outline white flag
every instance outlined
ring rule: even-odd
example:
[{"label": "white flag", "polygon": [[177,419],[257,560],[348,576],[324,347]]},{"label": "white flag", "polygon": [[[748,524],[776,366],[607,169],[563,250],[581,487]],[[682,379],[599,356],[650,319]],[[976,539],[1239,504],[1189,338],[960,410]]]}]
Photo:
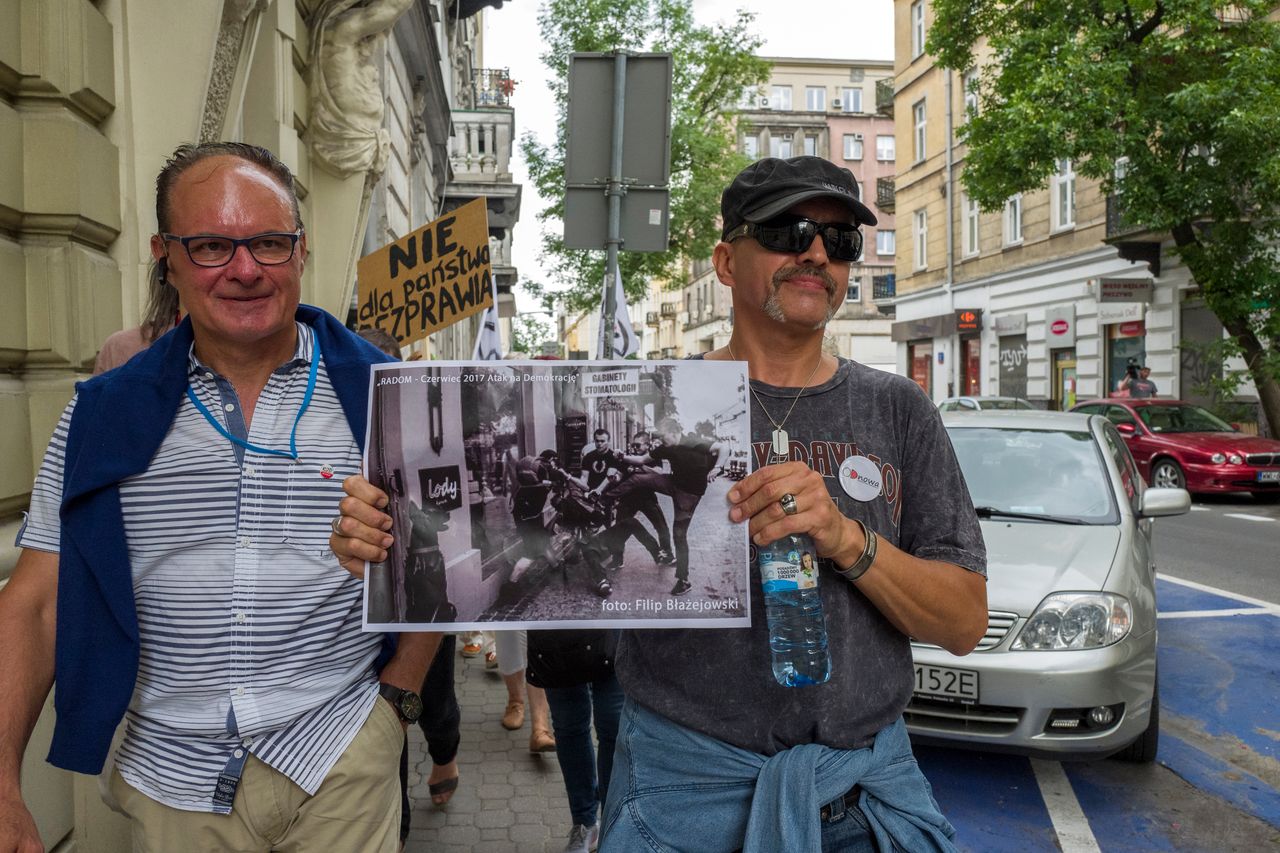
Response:
[{"label": "white flag", "polygon": [[[620,270],[615,270],[615,310],[613,332],[613,359],[621,359],[640,352],[640,341],[632,327],[620,272]],[[599,360],[604,358],[605,345],[607,298],[608,277],[606,272],[606,282],[601,312],[600,329],[596,356]]]},{"label": "white flag", "polygon": [[479,331],[476,340],[473,353],[472,360],[501,360],[503,356],[500,329],[499,331],[498,298],[496,281],[490,276],[493,305],[483,312]]}]

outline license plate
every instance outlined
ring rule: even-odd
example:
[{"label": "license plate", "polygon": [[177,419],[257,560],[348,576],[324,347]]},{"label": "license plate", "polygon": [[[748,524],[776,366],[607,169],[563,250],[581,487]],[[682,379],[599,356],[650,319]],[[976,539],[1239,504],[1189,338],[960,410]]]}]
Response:
[{"label": "license plate", "polygon": [[1280,482],[1280,470],[1266,470],[1257,472],[1257,482]]},{"label": "license plate", "polygon": [[968,704],[977,702],[979,697],[978,671],[956,669],[929,665],[915,664],[914,668],[915,678],[914,693],[919,696]]}]

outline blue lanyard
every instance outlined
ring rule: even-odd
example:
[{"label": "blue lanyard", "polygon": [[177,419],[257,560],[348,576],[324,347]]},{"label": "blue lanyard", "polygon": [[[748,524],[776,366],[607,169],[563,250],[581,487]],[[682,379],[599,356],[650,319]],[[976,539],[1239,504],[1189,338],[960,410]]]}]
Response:
[{"label": "blue lanyard", "polygon": [[214,428],[218,432],[234,444],[259,453],[285,457],[297,461],[296,436],[298,425],[311,400],[316,382],[320,352],[320,341],[313,334],[312,341],[313,350],[310,362],[308,381],[304,397],[292,426],[288,451],[258,447],[231,434],[212,414],[205,405],[200,403],[189,382],[186,392],[188,398],[194,406]]}]

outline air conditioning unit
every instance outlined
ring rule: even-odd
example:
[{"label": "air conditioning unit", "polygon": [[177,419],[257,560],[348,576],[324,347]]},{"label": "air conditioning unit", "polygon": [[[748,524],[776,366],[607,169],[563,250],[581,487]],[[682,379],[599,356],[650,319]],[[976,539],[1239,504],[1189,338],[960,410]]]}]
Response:
[{"label": "air conditioning unit", "polygon": [[839,98],[832,99],[832,109],[836,111],[842,111],[844,107],[843,100]]},{"label": "air conditioning unit", "polygon": [[767,97],[760,97],[758,100],[758,104],[759,108],[764,109],[771,109],[771,100]]}]

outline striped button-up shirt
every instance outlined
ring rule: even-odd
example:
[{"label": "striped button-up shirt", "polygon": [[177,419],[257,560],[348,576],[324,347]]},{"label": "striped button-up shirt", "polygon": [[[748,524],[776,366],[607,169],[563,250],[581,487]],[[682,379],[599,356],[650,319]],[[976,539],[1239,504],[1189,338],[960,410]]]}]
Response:
[{"label": "striped button-up shirt", "polygon": [[[337,513],[344,478],[360,471],[360,452],[320,360],[313,395],[296,429],[297,460],[239,447],[220,434],[187,397],[146,472],[119,483],[141,642],[139,669],[116,765],[126,781],[153,799],[179,809],[227,813],[241,768],[249,752],[313,794],[356,734],[379,695],[372,664],[380,649],[381,634],[361,632],[362,588],[328,550],[329,522]],[[189,356],[189,379],[192,392],[228,432],[258,448],[286,450],[307,390],[315,337],[300,322],[294,358],[273,372],[257,401],[248,431],[232,384]],[[35,482],[28,519],[17,541],[22,546],[57,553],[65,444],[75,398],[62,414]]]}]

